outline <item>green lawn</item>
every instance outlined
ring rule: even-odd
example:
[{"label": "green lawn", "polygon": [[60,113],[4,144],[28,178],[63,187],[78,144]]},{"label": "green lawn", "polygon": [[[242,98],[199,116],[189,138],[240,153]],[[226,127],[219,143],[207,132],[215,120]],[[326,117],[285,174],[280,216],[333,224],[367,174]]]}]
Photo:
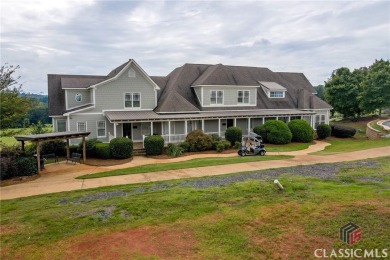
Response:
[{"label": "green lawn", "polygon": [[350,138],[344,139],[334,138],[330,138],[324,141],[331,143],[331,145],[326,147],[323,151],[315,152],[310,154],[317,155],[328,155],[340,153],[345,152],[350,152],[374,148],[389,146],[390,151],[390,138],[384,138],[373,140],[364,139],[358,138]]},{"label": "green lawn", "polygon": [[0,142],[5,145],[7,146],[11,146],[19,143],[18,142],[14,137],[4,137],[0,136]]},{"label": "green lawn", "polygon": [[173,170],[192,168],[200,167],[220,165],[259,161],[278,160],[284,159],[293,158],[293,156],[281,155],[275,156],[265,156],[227,157],[220,158],[218,157],[212,158],[214,157],[208,158],[192,159],[187,161],[171,163],[150,164],[146,165],[137,166],[129,168],[109,171],[92,174],[83,175],[76,178],[78,179],[83,179],[98,178],[112,176],[124,175],[142,173]]},{"label": "green lawn", "polygon": [[269,144],[265,144],[267,152],[286,152],[302,150],[307,149],[309,146],[315,144],[313,143],[290,143],[288,144],[283,145]]},{"label": "green lawn", "polygon": [[[314,259],[313,253],[316,248],[324,248],[328,250],[343,248],[382,249],[390,248],[390,234],[388,230],[390,223],[390,157],[371,160],[372,165],[341,169],[339,175],[333,179],[325,180],[287,175],[279,179],[286,189],[279,191],[271,181],[257,180],[248,180],[221,186],[199,188],[179,185],[189,180],[180,180],[155,183],[119,186],[44,195],[1,202],[1,241],[1,259],[209,259]],[[352,246],[339,240],[339,228],[351,221],[362,228],[363,239]],[[208,178],[196,179],[203,182]]]}]

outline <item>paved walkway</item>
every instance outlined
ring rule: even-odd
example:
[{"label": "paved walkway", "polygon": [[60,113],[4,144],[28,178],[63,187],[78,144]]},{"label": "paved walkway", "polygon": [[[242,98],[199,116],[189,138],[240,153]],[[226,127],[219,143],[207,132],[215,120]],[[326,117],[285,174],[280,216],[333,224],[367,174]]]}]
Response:
[{"label": "paved walkway", "polygon": [[0,194],[1,200],[10,199],[42,194],[91,188],[124,184],[141,183],[177,179],[209,176],[226,174],[245,171],[256,171],[266,169],[323,163],[328,163],[344,161],[350,161],[385,156],[390,154],[390,146],[353,152],[332,155],[320,156],[307,154],[313,152],[322,150],[329,144],[325,142],[317,141],[315,145],[311,145],[308,149],[299,151],[274,153],[266,153],[269,155],[279,154],[296,156],[294,158],[274,161],[263,161],[204,167],[138,174],[126,175],[83,180],[75,179],[77,176],[111,170],[116,169],[132,167],[147,164],[166,163],[183,161],[195,158],[237,156],[237,153],[225,154],[200,154],[169,159],[158,159],[143,157],[136,157],[130,162],[125,164],[113,166],[97,166],[66,164],[64,161],[59,164],[53,164],[47,165],[40,178],[33,181],[0,188]]}]

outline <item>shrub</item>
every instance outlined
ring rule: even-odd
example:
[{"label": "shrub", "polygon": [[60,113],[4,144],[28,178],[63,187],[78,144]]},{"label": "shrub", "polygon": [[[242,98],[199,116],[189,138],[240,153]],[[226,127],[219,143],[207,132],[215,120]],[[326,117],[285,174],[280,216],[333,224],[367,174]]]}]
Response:
[{"label": "shrub", "polygon": [[231,143],[229,141],[225,140],[220,142],[224,145],[224,149],[226,150],[231,148]]},{"label": "shrub", "polygon": [[79,152],[78,151],[79,146],[77,145],[71,145],[69,146],[70,154],[75,153]]},{"label": "shrub", "polygon": [[162,154],[164,147],[164,140],[162,136],[158,135],[153,135],[145,138],[144,143],[145,150],[147,155],[158,155]]},{"label": "shrub", "polygon": [[218,142],[218,144],[216,146],[216,150],[217,152],[221,152],[225,150],[225,146],[224,143],[220,142]]},{"label": "shrub", "polygon": [[278,120],[268,120],[263,126],[265,129],[265,134],[261,137],[267,142],[273,144],[285,144],[290,143],[292,138],[292,134],[286,123],[282,121]]},{"label": "shrub", "polygon": [[336,137],[343,138],[353,137],[356,133],[356,129],[353,128],[348,126],[334,125],[330,128],[332,129],[331,134]]},{"label": "shrub", "polygon": [[221,137],[217,134],[211,134],[212,141],[215,142],[221,141]]},{"label": "shrub", "polygon": [[258,126],[254,127],[253,132],[257,134],[258,135],[259,135],[263,138],[265,138],[266,133],[266,129],[265,129],[264,125],[260,125],[262,126]]},{"label": "shrub", "polygon": [[168,155],[172,156],[173,157],[177,157],[181,155],[182,153],[182,148],[177,145],[173,144],[168,144],[167,151]]},{"label": "shrub", "polygon": [[241,142],[236,141],[234,145],[235,150],[236,149],[239,149],[241,146]]},{"label": "shrub", "polygon": [[228,141],[230,141],[231,145],[234,145],[236,141],[241,142],[242,136],[242,130],[238,127],[230,127],[226,129],[225,134],[225,139]]},{"label": "shrub", "polygon": [[190,147],[190,151],[201,151],[210,150],[212,147],[212,140],[211,136],[206,134],[201,130],[194,130],[187,135],[186,140]]},{"label": "shrub", "polygon": [[16,160],[17,171],[17,175],[20,176],[31,176],[37,174],[38,170],[37,165],[37,161],[35,157],[21,157]]},{"label": "shrub", "polygon": [[112,158],[117,159],[124,159],[129,158],[132,156],[133,148],[133,144],[132,140],[125,137],[118,137],[111,140],[109,146]]},{"label": "shrub", "polygon": [[178,145],[182,150],[184,152],[188,152],[190,149],[190,144],[189,146],[188,142],[185,141],[178,144]]},{"label": "shrub", "polygon": [[42,143],[40,147],[41,151],[40,153],[43,155],[45,154],[49,154],[53,153],[58,156],[65,156],[66,154],[66,143],[62,141],[49,141],[51,142],[46,142]]},{"label": "shrub", "polygon": [[111,157],[110,148],[108,143],[96,143],[96,158],[103,159],[110,159]]},{"label": "shrub", "polygon": [[317,127],[317,133],[318,139],[325,139],[330,136],[332,130],[330,126],[326,124],[319,124]]},{"label": "shrub", "polygon": [[[96,144],[99,143],[103,143],[95,138],[92,139],[88,139],[84,142],[86,142],[86,156],[89,157],[96,157]],[[82,154],[83,148],[83,142],[80,142],[78,149],[78,152]]]},{"label": "shrub", "polygon": [[293,120],[288,123],[288,127],[290,130],[292,134],[292,141],[297,142],[308,143],[313,141],[314,137],[314,131],[310,124],[306,121],[301,119],[296,119],[294,120]]},{"label": "shrub", "polygon": [[1,156],[0,159],[0,180],[3,180],[11,178],[17,175],[17,169],[16,158],[14,157],[7,157]]}]

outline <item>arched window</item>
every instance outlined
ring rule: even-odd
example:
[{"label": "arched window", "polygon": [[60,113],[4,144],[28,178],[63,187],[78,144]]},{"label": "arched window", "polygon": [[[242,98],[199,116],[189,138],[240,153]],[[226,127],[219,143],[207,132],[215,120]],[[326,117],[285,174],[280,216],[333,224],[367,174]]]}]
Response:
[{"label": "arched window", "polygon": [[128,77],[135,77],[136,76],[135,71],[134,69],[130,68],[128,72]]}]

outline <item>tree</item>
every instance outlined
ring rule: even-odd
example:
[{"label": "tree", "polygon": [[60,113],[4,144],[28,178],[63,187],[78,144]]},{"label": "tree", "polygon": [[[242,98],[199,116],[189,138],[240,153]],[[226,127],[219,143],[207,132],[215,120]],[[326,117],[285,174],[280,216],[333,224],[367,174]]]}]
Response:
[{"label": "tree", "polygon": [[342,67],[334,71],[333,72],[330,79],[325,82],[325,99],[329,104],[333,106],[334,110],[340,113],[345,117],[360,117],[362,110],[359,105],[359,100],[358,98],[361,92],[361,81],[363,80],[365,71],[364,69],[359,69],[352,72],[346,67]]},{"label": "tree", "polygon": [[319,85],[314,87],[317,93],[317,96],[323,100],[325,100],[324,93],[325,95],[325,90],[324,85]]},{"label": "tree", "polygon": [[359,98],[360,102],[360,107],[368,112],[374,112],[379,109],[379,117],[382,113],[382,109],[390,107],[390,62],[388,59],[387,61],[380,59],[382,60],[377,60],[370,66],[366,77],[362,82],[362,92]]},{"label": "tree", "polygon": [[6,64],[0,67],[0,120],[1,128],[7,128],[15,126],[18,123],[25,117],[28,111],[31,107],[30,101],[26,98],[20,97],[19,94],[22,88],[22,85],[18,81],[21,77],[14,78],[13,75],[20,66],[15,66]]}]

